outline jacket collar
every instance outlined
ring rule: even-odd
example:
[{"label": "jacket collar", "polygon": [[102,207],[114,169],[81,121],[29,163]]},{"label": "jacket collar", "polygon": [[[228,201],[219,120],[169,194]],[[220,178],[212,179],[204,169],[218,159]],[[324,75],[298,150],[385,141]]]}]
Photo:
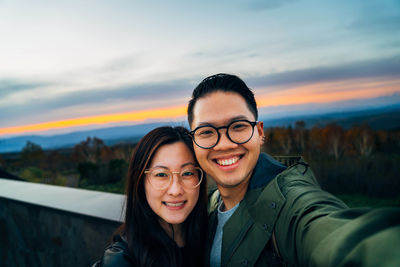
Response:
[{"label": "jacket collar", "polygon": [[248,187],[248,191],[259,188],[264,187],[275,177],[280,173],[286,169],[286,166],[285,166],[273,158],[269,155],[265,153],[260,153],[258,160],[255,167]]},{"label": "jacket collar", "polygon": [[[257,255],[262,252],[257,250],[264,248],[270,237],[278,214],[285,201],[284,197],[281,195],[276,183],[270,183],[277,175],[286,169],[286,167],[265,153],[261,153],[254,169],[246,195],[239,207],[224,227],[224,233],[223,244],[230,244],[227,246],[222,246],[222,263],[227,263],[239,244],[240,244],[248,231],[252,226],[254,230],[250,233],[252,242],[258,240],[257,245],[253,244],[248,244],[252,249],[251,255]],[[217,190],[209,195],[209,218],[208,237],[206,253],[206,262],[209,263],[210,252],[217,224],[217,215],[216,208],[220,199],[219,191]],[[271,216],[264,216],[269,213]]]}]

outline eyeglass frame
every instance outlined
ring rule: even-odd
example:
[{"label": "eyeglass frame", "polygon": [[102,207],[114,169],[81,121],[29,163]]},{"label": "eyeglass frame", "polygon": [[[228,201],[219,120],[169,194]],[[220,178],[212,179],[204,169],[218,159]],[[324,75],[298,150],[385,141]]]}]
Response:
[{"label": "eyeglass frame", "polygon": [[191,168],[198,170],[200,170],[201,176],[198,183],[195,187],[187,187],[182,184],[182,176],[180,175],[185,169],[180,170],[182,171],[171,171],[169,168],[157,167],[158,166],[150,168],[144,170],[144,174],[148,174],[152,172],[152,170],[156,169],[157,168],[165,169],[167,173],[168,172],[171,173],[171,176],[168,175],[169,179],[169,185],[164,188],[158,188],[154,186],[150,181],[150,183],[155,189],[160,190],[164,190],[170,187],[172,183],[173,179],[173,175],[176,174],[178,175],[178,182],[185,188],[190,189],[194,189],[199,187],[203,180],[204,175],[204,171],[199,167],[198,166],[194,166]]},{"label": "eyeglass frame", "polygon": [[[248,142],[253,137],[254,133],[254,127],[260,122],[258,121],[251,121],[243,119],[239,119],[241,120],[235,120],[224,126],[217,127],[211,124],[203,125],[200,126],[195,128],[194,130],[189,132],[189,134],[192,138],[195,144],[199,147],[205,149],[209,149],[213,148],[219,143],[221,136],[220,132],[218,131],[221,129],[226,129],[225,133],[229,140],[234,143],[237,144],[243,144]],[[248,122],[252,127],[252,133],[248,139],[246,141],[242,142],[237,142],[233,141],[229,135],[229,128],[232,124],[243,121],[244,122]],[[216,130],[218,137],[216,142],[213,146],[207,147],[200,146],[196,141],[195,137],[194,136],[195,132],[199,129],[203,128],[205,127],[210,127]]]}]

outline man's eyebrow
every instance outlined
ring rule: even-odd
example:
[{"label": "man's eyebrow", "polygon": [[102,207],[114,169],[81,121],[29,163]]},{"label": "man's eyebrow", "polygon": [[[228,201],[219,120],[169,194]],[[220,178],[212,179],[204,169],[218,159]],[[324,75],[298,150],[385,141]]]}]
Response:
[{"label": "man's eyebrow", "polygon": [[[229,119],[226,123],[227,124],[228,124],[233,121],[240,120],[249,120],[249,118],[243,115],[239,115]],[[208,122],[200,122],[198,126],[196,127],[204,126],[215,125],[214,123]]]}]

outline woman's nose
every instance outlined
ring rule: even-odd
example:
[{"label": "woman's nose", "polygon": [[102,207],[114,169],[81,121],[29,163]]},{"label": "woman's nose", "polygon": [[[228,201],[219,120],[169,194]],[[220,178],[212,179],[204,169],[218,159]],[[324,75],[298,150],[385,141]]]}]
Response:
[{"label": "woman's nose", "polygon": [[179,174],[175,173],[173,173],[171,179],[171,183],[168,188],[168,194],[173,195],[178,195],[183,193],[183,187],[181,183],[180,184]]}]

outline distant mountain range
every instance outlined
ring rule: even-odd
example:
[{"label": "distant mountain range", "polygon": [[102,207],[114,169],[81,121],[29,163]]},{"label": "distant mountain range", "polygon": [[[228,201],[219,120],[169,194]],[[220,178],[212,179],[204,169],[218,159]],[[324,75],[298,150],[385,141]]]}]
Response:
[{"label": "distant mountain range", "polygon": [[400,104],[377,108],[349,111],[308,115],[300,115],[274,119],[262,118],[261,119],[264,123],[264,127],[293,126],[296,121],[303,120],[306,124],[306,128],[311,128],[316,125],[324,126],[328,124],[334,123],[341,126],[346,129],[352,128],[352,126],[368,124],[373,130],[393,130],[400,129]]},{"label": "distant mountain range", "polygon": [[[136,142],[149,131],[157,127],[165,125],[179,125],[188,127],[186,122],[177,123],[160,122],[158,123],[152,123],[129,126],[112,127],[93,130],[75,132],[71,133],[48,136],[41,136],[37,135],[13,137],[0,139],[0,153],[16,152],[21,151],[28,141],[32,142],[39,145],[44,149],[67,148],[79,143],[89,137],[96,137],[102,139],[108,145],[127,142],[132,143]],[[286,127],[290,125],[294,126],[295,121],[304,120],[308,129],[318,124],[322,126],[326,125],[330,123],[335,123],[345,128],[349,128],[355,125],[367,124],[372,128],[376,130],[391,130],[400,129],[400,104],[383,108],[334,113],[330,113],[314,115],[303,115],[271,119],[265,116],[261,116],[260,120],[264,121],[265,128],[282,126]]]}]

